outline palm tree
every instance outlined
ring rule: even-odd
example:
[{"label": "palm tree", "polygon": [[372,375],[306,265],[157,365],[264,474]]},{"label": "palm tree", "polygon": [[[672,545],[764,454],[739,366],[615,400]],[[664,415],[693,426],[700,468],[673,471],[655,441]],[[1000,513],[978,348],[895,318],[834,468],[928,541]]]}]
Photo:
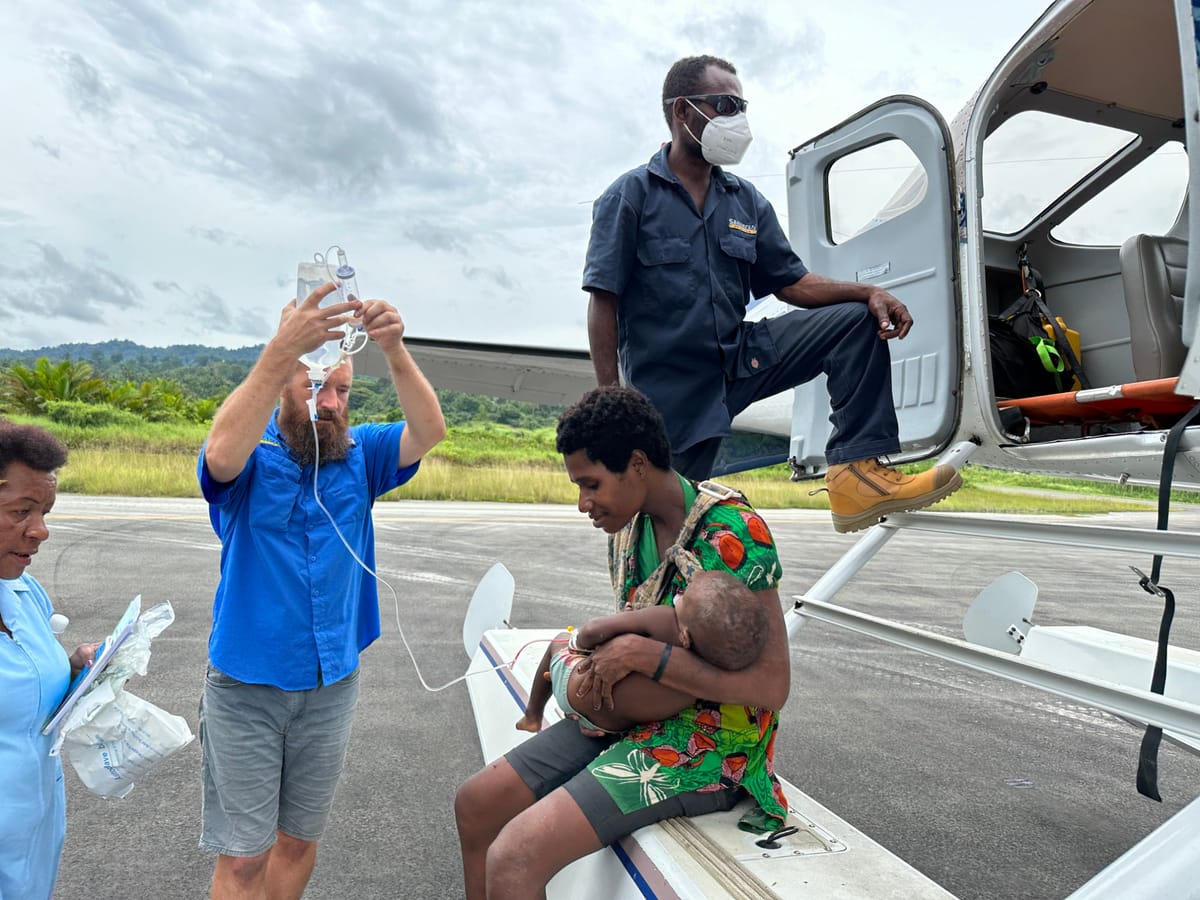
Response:
[{"label": "palm tree", "polygon": [[103,402],[109,390],[103,379],[95,376],[92,366],[88,362],[67,360],[53,365],[47,358],[41,356],[31,368],[20,363],[12,363],[0,376],[0,398],[8,408],[34,415],[44,414],[47,401],[70,400],[85,402]]}]

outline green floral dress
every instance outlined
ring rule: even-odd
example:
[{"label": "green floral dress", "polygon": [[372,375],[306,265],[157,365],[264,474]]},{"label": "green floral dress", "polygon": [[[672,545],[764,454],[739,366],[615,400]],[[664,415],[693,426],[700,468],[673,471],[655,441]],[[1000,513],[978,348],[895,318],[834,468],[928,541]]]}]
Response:
[{"label": "green floral dress", "polygon": [[[666,721],[637,725],[592,762],[588,768],[624,813],[633,812],[685,792],[722,790],[741,785],[755,800],[759,807],[742,818],[741,827],[755,831],[774,830],[787,818],[787,802],[774,774],[773,753],[778,714],[771,710],[701,701]],[[763,519],[741,497],[719,501],[705,515],[686,547],[698,558],[702,569],[729,571],[753,590],[776,588],[782,573],[773,539]],[[618,606],[624,607],[660,562],[651,529],[639,514],[625,528],[632,529],[623,566],[613,559],[613,570],[625,572],[622,584],[616,585]],[[683,576],[676,572],[660,603],[670,604],[687,586]],[[688,509],[696,498],[696,487],[681,477]]]}]

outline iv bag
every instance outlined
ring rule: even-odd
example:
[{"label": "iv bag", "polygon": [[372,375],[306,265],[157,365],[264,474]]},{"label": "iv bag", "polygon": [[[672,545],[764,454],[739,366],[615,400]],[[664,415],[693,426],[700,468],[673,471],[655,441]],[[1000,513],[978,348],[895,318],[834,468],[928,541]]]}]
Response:
[{"label": "iv bag", "polygon": [[[315,350],[299,358],[301,363],[310,369],[331,369],[340,363],[343,357],[343,345],[345,338],[353,329],[350,325],[342,325],[343,336],[326,342]],[[329,270],[325,262],[302,262],[298,264],[296,302],[301,303],[315,290],[331,280]],[[344,301],[341,291],[331,291],[320,303],[321,308]]]}]

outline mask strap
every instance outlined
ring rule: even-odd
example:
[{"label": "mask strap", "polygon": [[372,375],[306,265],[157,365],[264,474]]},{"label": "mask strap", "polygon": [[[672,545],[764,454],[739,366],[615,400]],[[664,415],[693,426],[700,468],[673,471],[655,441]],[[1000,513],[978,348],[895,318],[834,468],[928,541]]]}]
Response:
[{"label": "mask strap", "polygon": [[[684,121],[684,128],[688,135],[691,136],[698,145],[703,146],[702,140],[692,132],[689,126]],[[690,99],[684,98],[686,102],[709,122],[713,121],[711,117],[706,116]]]},{"label": "mask strap", "polygon": [[704,117],[707,121],[712,122],[713,118],[708,116],[697,106],[688,98],[684,98],[689,105],[696,111]]}]

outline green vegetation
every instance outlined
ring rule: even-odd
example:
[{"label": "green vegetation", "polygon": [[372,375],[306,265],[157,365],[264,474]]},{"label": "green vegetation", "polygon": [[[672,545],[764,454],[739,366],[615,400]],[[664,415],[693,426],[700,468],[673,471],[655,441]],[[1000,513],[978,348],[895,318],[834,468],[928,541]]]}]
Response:
[{"label": "green vegetation", "polygon": [[[549,428],[526,430],[491,424],[455,427],[424,463],[420,477],[385,499],[491,501],[575,504],[576,490],[566,477]],[[16,414],[12,420],[39,424],[58,435],[71,449],[70,458],[59,479],[63,492],[107,495],[199,497],[195,479],[196,454],[207,433],[207,425],[192,423],[103,424],[93,427]],[[969,467],[964,473],[965,487],[937,507],[942,510],[982,512],[1078,514],[1152,508],[1154,490],[1007,473]],[[761,508],[827,508],[820,481],[791,482],[785,465],[721,477],[721,481],[745,492]],[[1173,502],[1200,503],[1200,494],[1174,491]]]},{"label": "green vegetation", "polygon": [[[159,349],[113,341],[96,345],[67,345],[56,363],[40,351],[22,355],[0,350],[0,414],[16,421],[40,424],[60,437],[72,451],[60,478],[62,491],[105,495],[199,497],[195,476],[196,455],[221,400],[246,376],[261,347],[225,350],[188,345]],[[387,498],[558,503],[576,503],[577,496],[554,449],[554,425],[562,409],[439,390],[450,433],[423,464],[422,476]],[[1005,473],[967,467],[964,488],[938,506],[939,510],[1079,514],[1129,509],[1148,509],[1157,495],[1153,489]],[[790,482],[788,467],[780,465],[723,477],[719,480],[743,491],[761,508],[827,508],[820,481]],[[351,393],[352,421],[395,421],[404,417],[389,383],[359,377]],[[1198,493],[1173,492],[1173,502],[1200,503]]]}]

